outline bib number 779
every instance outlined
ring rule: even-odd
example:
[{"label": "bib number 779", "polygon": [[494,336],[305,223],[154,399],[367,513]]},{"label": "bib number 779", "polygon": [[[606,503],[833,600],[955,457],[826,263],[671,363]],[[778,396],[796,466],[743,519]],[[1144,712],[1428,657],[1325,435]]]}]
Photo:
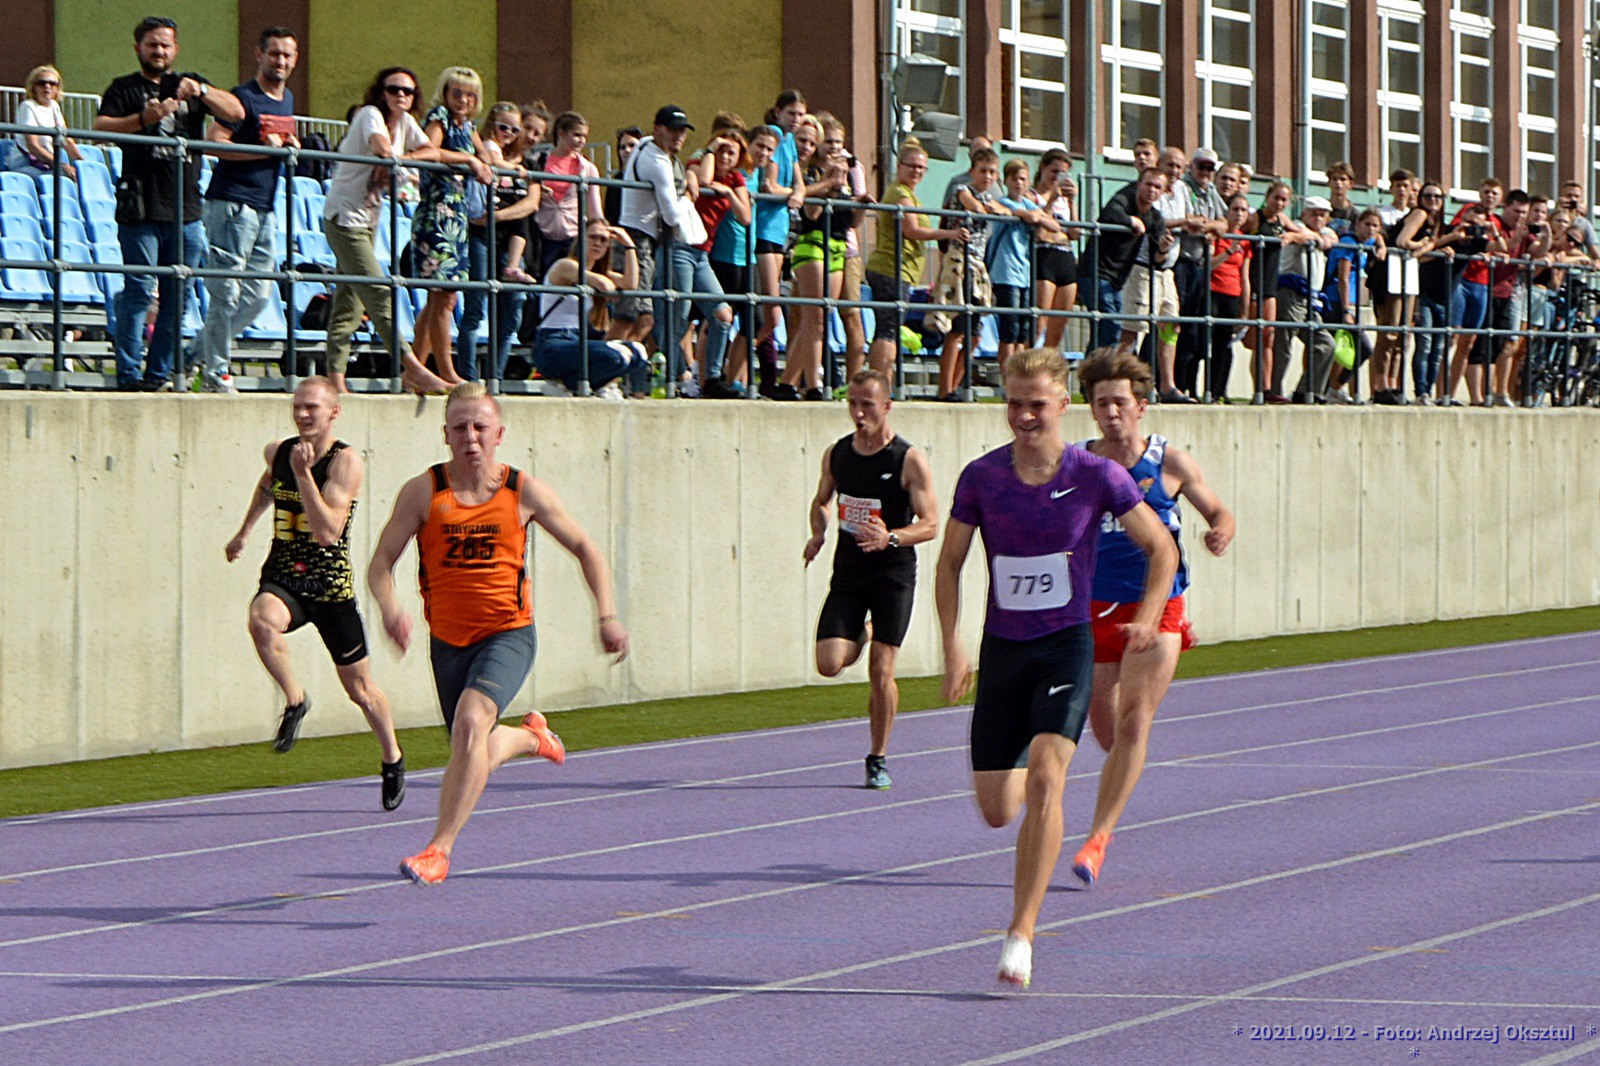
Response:
[{"label": "bib number 779", "polygon": [[992,585],[996,601],[1002,609],[1016,611],[1035,611],[1057,609],[1065,606],[1071,601],[1072,591],[1066,553],[1053,554],[1029,557],[995,556],[993,562]]}]

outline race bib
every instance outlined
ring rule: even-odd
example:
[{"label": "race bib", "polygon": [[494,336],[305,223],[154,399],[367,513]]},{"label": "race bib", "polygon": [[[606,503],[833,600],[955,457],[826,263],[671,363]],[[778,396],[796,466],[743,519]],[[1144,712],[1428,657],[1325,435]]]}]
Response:
[{"label": "race bib", "polygon": [[876,517],[881,520],[882,500],[872,498],[858,498],[840,492],[838,496],[838,517],[840,530],[853,535],[863,531],[871,518]]},{"label": "race bib", "polygon": [[1071,600],[1072,592],[1066,552],[1021,558],[999,555],[994,557],[992,579],[996,602],[1002,609],[1012,611],[1040,611],[1065,607]]}]

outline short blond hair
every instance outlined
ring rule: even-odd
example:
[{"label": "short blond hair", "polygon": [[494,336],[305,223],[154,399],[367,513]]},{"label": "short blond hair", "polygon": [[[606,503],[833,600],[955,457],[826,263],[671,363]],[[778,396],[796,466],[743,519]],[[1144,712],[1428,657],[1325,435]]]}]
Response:
[{"label": "short blond hair", "polygon": [[481,77],[474,69],[463,66],[452,66],[444,69],[439,76],[430,104],[431,108],[445,105],[447,92],[451,86],[458,86],[474,93],[477,98],[477,105],[469,117],[476,119],[483,111],[483,86]]},{"label": "short blond hair", "polygon": [[502,411],[498,401],[481,381],[464,381],[451,389],[447,396],[445,404],[445,418],[447,423],[451,405],[482,399],[487,399],[495,409],[497,416],[502,416]]},{"label": "short blond hair", "polygon": [[47,64],[35,67],[28,74],[24,83],[27,93],[31,97],[37,81],[47,74],[54,74],[59,88],[64,92],[64,80],[59,70],[53,66]]},{"label": "short blond hair", "polygon": [[1041,376],[1048,376],[1065,390],[1068,386],[1069,366],[1056,348],[1041,347],[1026,350],[1013,354],[1007,362],[1004,376],[1008,379]]}]

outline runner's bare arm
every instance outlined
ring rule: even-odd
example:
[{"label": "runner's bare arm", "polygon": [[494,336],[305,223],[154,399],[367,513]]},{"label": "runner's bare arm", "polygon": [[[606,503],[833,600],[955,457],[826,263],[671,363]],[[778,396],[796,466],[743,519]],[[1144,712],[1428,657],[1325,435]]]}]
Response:
[{"label": "runner's bare arm", "polygon": [[943,689],[944,698],[953,702],[961,701],[970,689],[973,676],[967,654],[958,632],[961,571],[970,549],[975,528],[952,517],[948,520],[936,569],[935,598],[941,631],[945,666]]},{"label": "runner's bare arm", "polygon": [[363,477],[363,465],[360,455],[352,448],[345,448],[331,461],[327,483],[319,490],[311,473],[309,444],[296,444],[291,464],[295,474],[303,508],[317,544],[326,548],[338,543],[349,517],[351,506],[359,493]]},{"label": "runner's bare arm", "polygon": [[615,655],[614,663],[619,663],[626,658],[629,648],[629,635],[617,616],[611,573],[603,554],[579,523],[566,512],[558,496],[550,486],[533,477],[523,477],[520,499],[521,511],[547,532],[579,562],[585,580],[595,601],[601,643],[607,653]]},{"label": "runner's bare arm", "polygon": [[1166,468],[1179,478],[1178,492],[1191,503],[1209,527],[1203,539],[1208,551],[1215,556],[1223,555],[1235,534],[1235,521],[1233,513],[1223,503],[1205,479],[1203,471],[1193,457],[1182,451],[1171,449],[1166,454]]},{"label": "runner's bare arm", "polygon": [[831,455],[833,446],[831,444],[824,452],[821,465],[821,473],[816,494],[812,500],[809,512],[811,535],[803,551],[804,565],[808,566],[819,553],[824,544],[828,525],[828,512],[836,490],[836,485],[831,470]]},{"label": "runner's bare arm", "polygon": [[408,649],[413,625],[411,617],[400,605],[396,596],[393,569],[401,555],[426,522],[431,495],[429,475],[424,474],[407,481],[397,496],[393,510],[373,551],[367,574],[368,589],[380,610],[385,631],[403,653]]},{"label": "runner's bare arm", "polygon": [[871,515],[856,532],[857,545],[865,552],[876,552],[889,548],[888,537],[891,532],[897,533],[900,547],[905,547],[932,540],[937,535],[938,527],[937,505],[932,486],[931,476],[925,456],[917,448],[910,448],[902,468],[901,484],[909,492],[916,521],[895,531],[890,531],[879,515]]},{"label": "runner's bare arm", "polygon": [[1147,503],[1141,502],[1129,511],[1118,516],[1126,532],[1145,553],[1148,561],[1144,591],[1139,612],[1134,621],[1122,626],[1127,640],[1127,651],[1135,653],[1145,651],[1154,645],[1162,615],[1171,591],[1177,565],[1177,551],[1171,534]]},{"label": "runner's bare arm", "polygon": [[253,526],[272,505],[272,462],[279,443],[271,442],[265,448],[266,469],[252,493],[246,514],[236,534],[225,547],[225,557],[230,564],[240,556]]}]

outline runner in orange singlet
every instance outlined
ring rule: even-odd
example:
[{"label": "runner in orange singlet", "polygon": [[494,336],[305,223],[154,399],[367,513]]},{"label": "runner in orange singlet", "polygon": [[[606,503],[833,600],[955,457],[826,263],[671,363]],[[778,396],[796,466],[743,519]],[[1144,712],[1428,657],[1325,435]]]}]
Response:
[{"label": "runner in orange singlet", "polygon": [[499,405],[480,382],[457,385],[445,404],[445,438],[453,457],[405,483],[375,550],[368,570],[368,585],[389,636],[404,652],[410,644],[413,620],[397,601],[392,569],[414,536],[420,551],[419,581],[430,631],[430,656],[440,704],[451,738],[451,755],[441,786],[439,814],[433,836],[425,850],[400,862],[400,871],[419,885],[438,884],[447,876],[452,848],[484,789],[490,771],[513,757],[536,754],[559,765],[565,761],[565,748],[538,711],[530,712],[516,729],[497,729],[497,722],[531,671],[536,645],[526,561],[527,524],[534,520],[578,560],[597,607],[600,643],[619,663],[628,653],[628,635],[616,616],[610,571],[599,550],[548,485],[495,459],[504,432]]}]

